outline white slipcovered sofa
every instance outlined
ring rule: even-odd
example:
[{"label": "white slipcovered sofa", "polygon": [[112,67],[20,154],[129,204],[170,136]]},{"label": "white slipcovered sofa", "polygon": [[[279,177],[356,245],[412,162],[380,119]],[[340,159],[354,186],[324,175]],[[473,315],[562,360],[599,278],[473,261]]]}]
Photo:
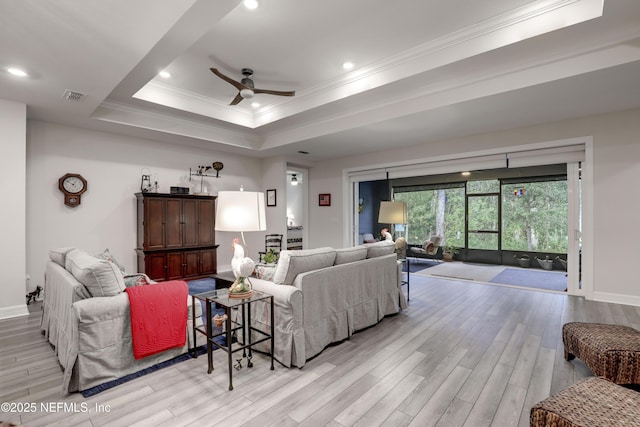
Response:
[{"label": "white slipcovered sofa", "polygon": [[[354,332],[376,324],[385,316],[397,313],[408,306],[401,288],[401,275],[393,242],[380,242],[343,249],[323,248],[310,250],[282,251],[272,281],[251,278],[253,289],[274,295],[275,359],[287,367],[303,367],[306,361],[320,353],[327,345],[349,338]],[[252,308],[252,325],[268,332],[270,315],[268,303],[256,303]],[[259,344],[259,350],[269,351],[269,342]]]},{"label": "white slipcovered sofa", "polygon": [[[125,277],[114,261],[95,257],[77,249],[65,248],[50,251],[50,259],[46,265],[43,308],[41,328],[45,336],[54,348],[64,372],[62,394],[81,391],[144,369],[187,352],[192,345],[191,296],[185,302],[188,306],[187,341],[183,347],[174,348],[140,359],[135,359],[133,354],[128,296],[125,291]],[[196,305],[197,324],[202,325],[201,304]]]}]

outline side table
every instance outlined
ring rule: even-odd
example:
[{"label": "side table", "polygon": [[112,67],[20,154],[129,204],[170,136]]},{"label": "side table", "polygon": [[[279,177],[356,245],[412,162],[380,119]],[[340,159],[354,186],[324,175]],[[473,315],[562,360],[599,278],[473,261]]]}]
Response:
[{"label": "side table", "polygon": [[[214,345],[228,354],[229,390],[233,390],[232,377],[232,354],[238,351],[243,350],[243,358],[247,356],[247,364],[249,368],[253,367],[252,358],[252,346],[268,340],[271,341],[270,351],[271,365],[270,369],[274,371],[274,300],[272,295],[254,290],[251,296],[247,298],[229,298],[228,289],[218,289],[207,292],[192,295],[193,341],[195,346],[196,340],[196,333],[203,333],[207,338],[208,375],[214,370],[212,353]],[[270,307],[270,334],[251,326],[251,307],[252,303],[269,299]],[[214,326],[212,318],[213,312],[212,308],[214,304],[223,307],[227,317],[224,328]],[[196,326],[196,318],[195,307],[196,301],[204,301],[207,322],[204,329]],[[240,330],[242,333],[242,343],[232,343],[232,336]],[[232,309],[240,311],[240,317],[232,321],[231,314]],[[226,346],[219,343],[213,339],[220,336],[224,336],[226,340]],[[261,338],[254,342],[252,340],[252,332],[256,332]],[[197,357],[196,349],[191,349],[191,354]]]},{"label": "side table", "polygon": [[407,301],[410,301],[410,262],[409,258],[405,258],[401,259],[398,259],[398,262],[402,263],[406,268],[406,281],[404,278],[404,274],[401,282],[401,286],[406,284],[407,286]]}]

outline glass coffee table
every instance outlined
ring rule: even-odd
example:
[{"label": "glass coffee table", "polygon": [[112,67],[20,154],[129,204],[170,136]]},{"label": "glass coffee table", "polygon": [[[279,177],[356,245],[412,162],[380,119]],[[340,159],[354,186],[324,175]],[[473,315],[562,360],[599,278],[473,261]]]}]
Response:
[{"label": "glass coffee table", "polygon": [[[207,338],[208,375],[214,370],[212,353],[214,346],[226,352],[228,356],[229,390],[233,390],[232,375],[233,366],[232,354],[242,350],[242,357],[247,359],[247,366],[252,369],[252,346],[267,341],[271,340],[270,351],[271,365],[270,369],[274,371],[274,303],[273,296],[259,291],[252,291],[252,295],[246,298],[229,298],[228,289],[223,288],[192,295],[192,311],[193,341],[195,346],[197,333],[204,334]],[[251,325],[251,307],[254,302],[267,300],[270,305],[270,329],[269,333],[256,328]],[[206,324],[202,327],[196,327],[196,300],[205,302]],[[222,326],[218,327],[213,324],[213,311],[212,306],[217,306],[224,308],[226,319]],[[240,331],[242,335],[242,342],[232,342],[233,338]],[[224,336],[226,345],[219,343],[214,338]],[[191,349],[191,354],[197,358],[196,349]],[[259,338],[252,342],[253,331]],[[231,318],[232,310],[236,312],[235,320]],[[241,358],[238,362],[238,366],[241,367]]]}]

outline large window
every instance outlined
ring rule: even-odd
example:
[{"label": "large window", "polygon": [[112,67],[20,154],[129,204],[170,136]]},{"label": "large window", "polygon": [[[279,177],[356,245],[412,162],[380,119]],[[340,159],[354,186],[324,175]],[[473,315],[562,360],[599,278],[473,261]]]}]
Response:
[{"label": "large window", "polygon": [[464,247],[464,204],[465,190],[463,186],[458,185],[438,188],[398,192],[397,189],[394,196],[395,200],[406,202],[408,207],[408,220],[406,237],[409,244],[421,244],[432,235],[439,235],[443,237],[442,245],[448,244]]},{"label": "large window", "polygon": [[566,175],[526,178],[504,178],[442,184],[435,184],[394,187],[394,199],[406,202],[408,207],[408,222],[405,235],[409,244],[420,244],[434,234],[443,237],[442,245],[454,245],[461,248],[465,247],[465,198],[467,203],[468,237],[468,249],[503,250],[529,252],[566,253],[568,242],[568,199]]},{"label": "large window", "polygon": [[553,180],[541,182],[511,182],[502,184],[502,201],[503,205],[502,224],[503,228],[502,239],[502,248],[506,250],[544,252],[567,253],[568,238],[567,234],[568,224],[568,209],[567,182],[564,177],[560,180]]}]

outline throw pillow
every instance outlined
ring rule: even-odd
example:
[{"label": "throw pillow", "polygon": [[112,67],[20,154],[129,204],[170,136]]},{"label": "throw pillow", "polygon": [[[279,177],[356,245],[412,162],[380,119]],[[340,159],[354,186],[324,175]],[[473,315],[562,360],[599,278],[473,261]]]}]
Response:
[{"label": "throw pillow", "polygon": [[67,254],[65,267],[78,281],[84,285],[93,297],[110,296],[115,296],[125,290],[125,286],[122,273],[114,263],[97,258],[75,248]]},{"label": "throw pillow", "polygon": [[260,279],[269,281],[273,281],[276,269],[276,264],[257,264],[255,270],[256,276]]},{"label": "throw pillow", "polygon": [[305,272],[332,266],[336,257],[336,253],[335,249],[328,247],[305,250],[281,250],[279,259],[273,279],[273,283],[280,284],[291,285],[298,274]]},{"label": "throw pillow", "polygon": [[108,248],[107,248],[100,254],[96,255],[97,258],[111,262],[117,266],[120,270],[120,271],[124,273],[125,271],[125,267],[119,262],[115,259]]},{"label": "throw pillow", "polygon": [[53,249],[49,251],[49,255],[50,259],[59,265],[65,268],[66,262],[66,257],[69,252],[75,248],[69,247],[65,247],[63,248],[59,248]]},{"label": "throw pillow", "polygon": [[337,249],[336,250],[336,254],[335,265],[338,265],[357,261],[364,260],[367,254],[367,249],[363,246],[354,247]]},{"label": "throw pillow", "polygon": [[123,278],[126,288],[130,287],[141,286],[151,284],[155,284],[158,283],[149,278],[146,274],[142,273],[138,273],[134,274],[126,275]]},{"label": "throw pillow", "polygon": [[394,253],[395,249],[395,243],[392,241],[381,241],[379,242],[366,244],[364,245],[367,249],[367,258],[372,258],[382,256],[389,254]]}]

